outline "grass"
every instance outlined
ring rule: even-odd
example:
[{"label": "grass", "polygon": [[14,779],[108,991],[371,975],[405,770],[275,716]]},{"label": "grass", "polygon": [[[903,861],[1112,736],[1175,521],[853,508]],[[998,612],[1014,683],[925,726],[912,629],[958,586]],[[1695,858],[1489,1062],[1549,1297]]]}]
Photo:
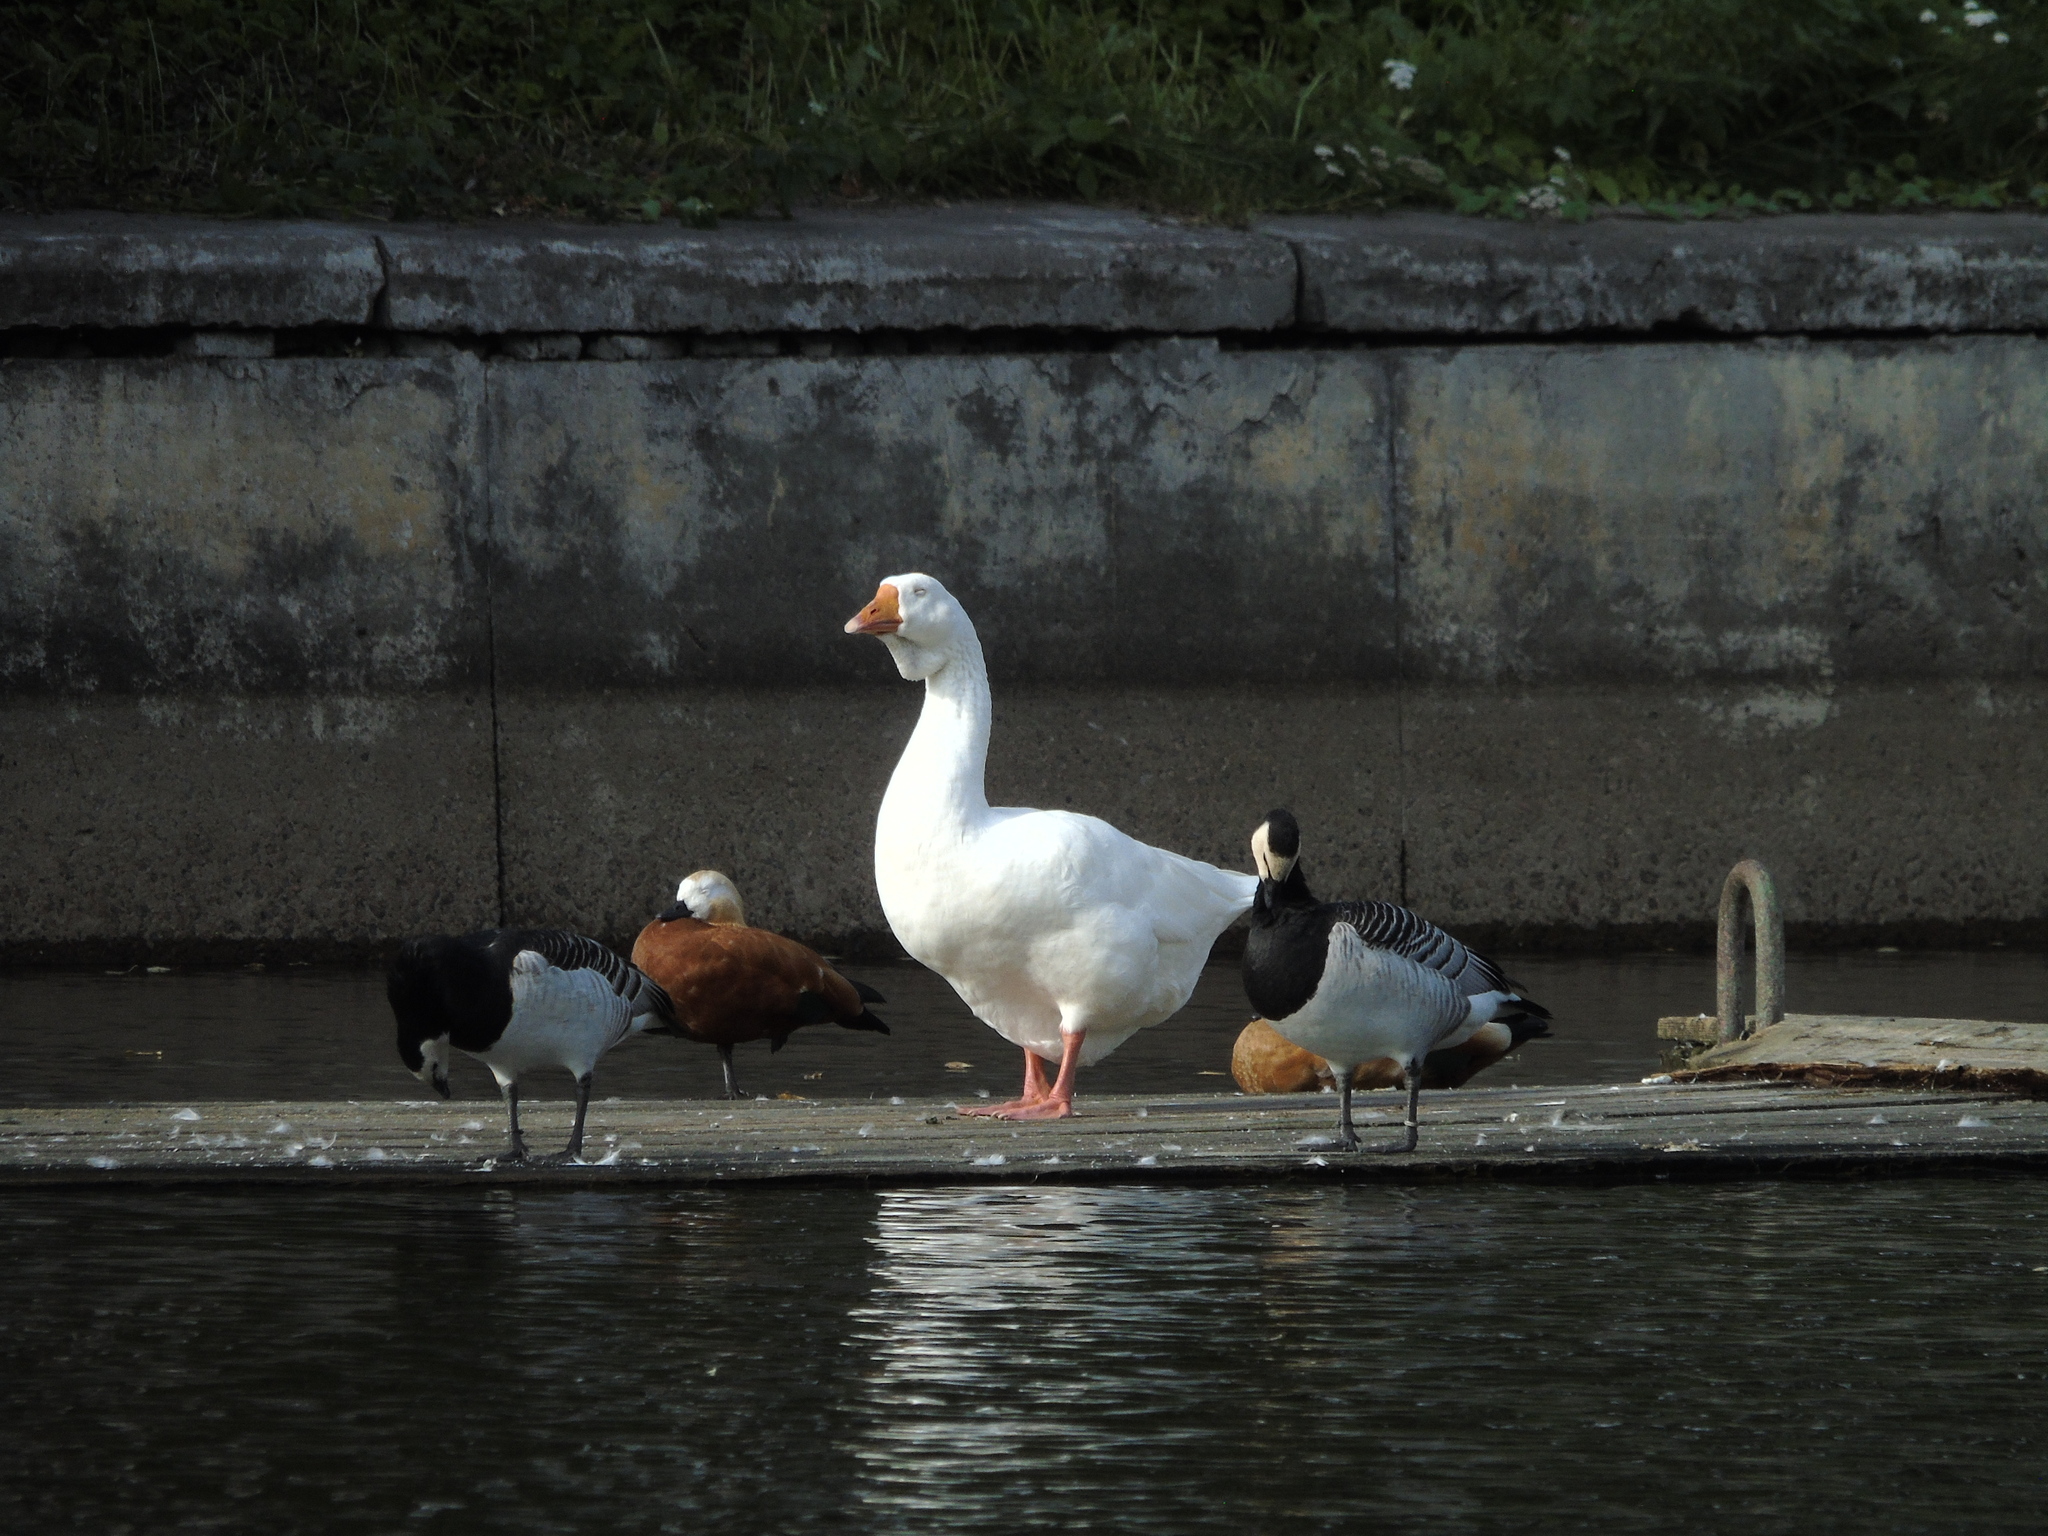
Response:
[{"label": "grass", "polygon": [[1579,217],[1608,204],[1694,216],[1734,210],[2048,207],[2048,18],[2038,0],[1442,0],[1375,6],[1320,0],[104,0],[64,4],[17,0],[0,10],[0,204],[17,208],[108,207],[269,215],[484,216],[515,212],[711,221],[816,196],[1079,198],[1236,221],[1254,213],[1429,206],[1508,216]]}]

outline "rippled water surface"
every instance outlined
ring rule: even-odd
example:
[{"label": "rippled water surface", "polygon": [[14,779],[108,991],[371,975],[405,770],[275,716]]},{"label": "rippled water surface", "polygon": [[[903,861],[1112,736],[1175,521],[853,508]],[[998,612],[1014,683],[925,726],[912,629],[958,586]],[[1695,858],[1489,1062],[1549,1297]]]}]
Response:
[{"label": "rippled water surface", "polygon": [[[416,1097],[421,1089],[397,1062],[381,974],[367,969],[270,973],[0,975],[0,1105],[216,1099]],[[890,1038],[820,1027],[799,1031],[779,1055],[758,1043],[737,1052],[742,1087],[751,1093],[838,1097],[1014,1093],[1022,1056],[973,1019],[942,979],[907,965],[847,968],[885,993]],[[1557,1016],[1553,1038],[1531,1044],[1479,1080],[1547,1084],[1632,1081],[1658,1068],[1657,1017],[1712,1008],[1713,962],[1698,956],[1642,955],[1611,958],[1508,957],[1508,970]],[[2007,951],[1972,954],[1855,954],[1792,957],[1787,990],[1794,1009],[2048,1021],[2048,956]],[[1213,966],[1180,1016],[1138,1036],[1082,1078],[1083,1091],[1145,1093],[1227,1090],[1231,1043],[1250,1016],[1235,966]],[[597,1069],[598,1097],[712,1097],[722,1091],[717,1056],[708,1046],[642,1037],[620,1046]],[[459,1057],[452,1076],[458,1098],[495,1098],[486,1069]],[[536,1075],[524,1088],[530,1097],[562,1099],[571,1091],[567,1076]]]},{"label": "rippled water surface", "polygon": [[0,1194],[0,1523],[10,1530],[873,1532],[1436,1530],[2034,1531],[2048,1487],[2048,1223],[2038,1182],[1580,1190],[1356,1187],[418,1193],[131,1191]]}]

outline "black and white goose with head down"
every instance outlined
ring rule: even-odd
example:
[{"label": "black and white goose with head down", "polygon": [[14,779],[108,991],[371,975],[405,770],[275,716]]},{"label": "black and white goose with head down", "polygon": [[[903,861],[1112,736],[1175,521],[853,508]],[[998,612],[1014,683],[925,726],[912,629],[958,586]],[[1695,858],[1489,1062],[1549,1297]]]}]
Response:
[{"label": "black and white goose with head down", "polygon": [[1384,902],[1319,902],[1309,890],[1299,858],[1300,830],[1291,812],[1271,811],[1251,838],[1260,881],[1241,971],[1248,1000],[1287,1040],[1329,1061],[1340,1098],[1339,1146],[1353,1150],[1360,1144],[1351,1120],[1351,1081],[1356,1066],[1389,1057],[1400,1066],[1408,1093],[1404,1140],[1390,1150],[1413,1151],[1418,1137],[1417,1113],[1424,1059],[1433,1051],[1460,1046],[1482,1031],[1497,1031],[1516,1039],[1543,1030],[1548,1011],[1521,995],[1493,963],[1408,909]]},{"label": "black and white goose with head down", "polygon": [[536,1067],[560,1066],[576,1079],[576,1118],[565,1156],[575,1158],[581,1150],[593,1072],[596,1061],[628,1035],[645,1030],[674,1033],[675,1015],[668,995],[637,968],[597,941],[565,930],[505,928],[459,936],[437,935],[411,939],[401,947],[387,974],[387,994],[396,1020],[398,1050],[404,1064],[445,1098],[449,1095],[448,1070],[451,1047],[478,1058],[493,1072],[507,1104],[510,1130],[506,1159],[517,1162],[527,1156],[518,1117],[519,1078]]}]

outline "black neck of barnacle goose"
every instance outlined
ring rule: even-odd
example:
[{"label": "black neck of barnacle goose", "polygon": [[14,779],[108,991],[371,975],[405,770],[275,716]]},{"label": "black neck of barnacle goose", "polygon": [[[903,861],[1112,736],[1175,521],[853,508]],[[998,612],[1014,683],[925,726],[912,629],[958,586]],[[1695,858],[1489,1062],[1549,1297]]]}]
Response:
[{"label": "black neck of barnacle goose", "polygon": [[1254,926],[1263,926],[1277,920],[1280,914],[1291,909],[1312,908],[1318,904],[1306,882],[1302,866],[1297,860],[1284,880],[1262,879],[1255,897],[1251,916]]},{"label": "black neck of barnacle goose", "polygon": [[1300,1009],[1319,988],[1328,946],[1328,934],[1336,912],[1316,901],[1297,862],[1284,881],[1262,880],[1255,898],[1241,971],[1246,996],[1264,1019],[1284,1019]]}]

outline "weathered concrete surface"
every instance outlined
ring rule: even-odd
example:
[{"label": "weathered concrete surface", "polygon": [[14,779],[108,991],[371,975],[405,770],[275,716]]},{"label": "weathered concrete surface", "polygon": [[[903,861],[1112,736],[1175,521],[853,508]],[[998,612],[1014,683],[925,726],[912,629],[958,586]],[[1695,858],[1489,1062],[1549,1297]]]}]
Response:
[{"label": "weathered concrete surface", "polygon": [[1399,335],[1511,335],[1603,331],[1645,333],[1664,328],[1739,334],[1876,331],[2023,331],[2048,326],[2048,217],[2022,213],[1871,216],[1799,215],[1752,220],[1684,223],[1638,218],[1603,218],[1583,224],[1515,223],[1415,213],[1355,218],[1301,217],[1267,221],[1259,229],[1293,243],[1301,262],[1300,325],[1334,330]]},{"label": "weathered concrete surface", "polygon": [[295,945],[297,957],[380,941],[396,931],[490,918],[497,907],[487,605],[482,565],[481,367],[465,358],[428,362],[0,362],[0,800],[10,876],[0,884],[0,941],[12,958]]},{"label": "weathered concrete surface", "polygon": [[[503,1117],[474,1104],[282,1102],[7,1110],[0,1118],[0,1188],[96,1184],[374,1184],[389,1189],[436,1183],[719,1184],[795,1181],[876,1184],[1353,1180],[1399,1183],[1482,1177],[1538,1182],[1995,1173],[2048,1168],[2048,1104],[1989,1093],[1862,1092],[1758,1086],[1673,1085],[1663,1084],[1551,1089],[1469,1089],[1425,1096],[1419,1150],[1399,1156],[1372,1149],[1397,1137],[1400,1109],[1394,1093],[1360,1094],[1356,1116],[1366,1150],[1334,1151],[1334,1100],[1319,1096],[1253,1100],[1229,1095],[1087,1096],[1074,1119],[1017,1126],[959,1119],[947,1103],[689,1101],[592,1104],[582,1162],[550,1157],[503,1165]],[[527,1101],[521,1125],[535,1154],[565,1145],[572,1105]]]},{"label": "weathered concrete surface", "polygon": [[2048,218],[2030,214],[1822,215],[1695,223],[1609,217],[1581,225],[1490,221],[1431,214],[1276,219],[1247,234],[1092,208],[976,203],[952,208],[802,209],[793,220],[734,221],[716,230],[495,222],[477,227],[192,220],[159,216],[88,214],[0,218],[0,327],[218,326],[253,329],[376,322],[401,331],[507,333],[1043,328],[1180,333],[1308,327],[1380,335],[1472,336],[1687,330],[1731,333],[2020,331],[2048,326]]},{"label": "weathered concrete surface", "polygon": [[1395,670],[1395,617],[1383,366],[1373,355],[1221,352],[1212,342],[1164,342],[1108,354],[676,362],[636,366],[491,364],[492,464],[500,679],[512,688],[769,684],[872,678],[874,657],[849,644],[840,627],[886,574],[919,567],[940,575],[969,603],[993,671],[1008,679],[1200,683],[1249,678],[1386,680]]},{"label": "weathered concrete surface", "polygon": [[[845,641],[885,686],[547,693],[508,691],[501,703],[507,911],[514,922],[574,923],[626,940],[670,899],[680,876],[705,865],[731,874],[749,903],[784,927],[840,950],[895,952],[873,888],[873,824],[883,789],[922,702],[922,689],[898,680],[878,643]],[[1397,702],[1392,690],[1296,689],[1281,696],[1240,686],[1149,690],[1100,686],[1007,686],[998,677],[988,781],[992,803],[1071,809],[1104,816],[1136,837],[1229,867],[1249,869],[1248,837],[1264,809],[1286,802],[1317,830],[1317,870],[1341,871],[1353,889],[1390,893],[1399,883]]]},{"label": "weathered concrete surface", "polygon": [[[512,917],[629,935],[690,866],[721,864],[777,919],[836,946],[876,938],[869,841],[875,802],[918,702],[876,647],[839,631],[882,574],[922,565],[949,581],[981,625],[997,694],[996,799],[1094,810],[1154,841],[1236,866],[1257,815],[1283,802],[1302,814],[1325,889],[1399,897],[1491,941],[1667,942],[1705,931],[1707,893],[1745,852],[1780,871],[1796,936],[2039,940],[2048,934],[2048,344],[2029,336],[1494,344],[1519,329],[2033,326],[2040,220],[1859,221],[1854,292],[1820,254],[1846,224],[1417,228],[1389,304],[1430,271],[1442,316],[1342,307],[1382,279],[1342,287],[1295,228],[1331,344],[1244,348],[1242,334],[1083,339],[1070,350],[804,356],[791,330],[992,326],[1055,329],[1268,328],[1276,236],[1187,231],[1114,216],[929,211],[692,233],[577,229],[543,251],[521,230],[392,230],[391,348],[420,357],[0,361],[0,813],[18,874],[0,890],[0,956],[233,944],[376,945],[404,932]],[[79,325],[303,326],[348,306],[300,287],[300,310],[213,315],[157,266],[80,249]],[[1353,346],[1343,326],[1486,336],[1488,346]],[[289,263],[276,226],[211,232],[233,261]],[[720,332],[730,356],[662,360],[678,328]]]},{"label": "weathered concrete surface", "polygon": [[482,368],[470,357],[424,360],[0,362],[0,686],[11,692],[70,696],[167,690],[366,692],[479,687],[489,674],[483,577]]},{"label": "weathered concrete surface", "polygon": [[0,885],[0,955],[11,961],[194,960],[315,960],[355,954],[406,932],[470,930],[496,920],[497,886],[490,705],[483,690],[448,695],[105,696],[0,703],[0,839],[8,872]]},{"label": "weathered concrete surface", "polygon": [[362,324],[369,321],[385,275],[374,237],[368,230],[323,222],[236,222],[156,216],[69,213],[0,218],[0,328],[134,328],[180,325],[257,329]]},{"label": "weathered concrete surface", "polygon": [[2040,937],[2048,876],[2048,685],[2038,679],[2009,683],[1750,685],[1719,683],[1514,688],[1414,687],[1403,692],[1409,903],[1442,922],[1530,945],[1606,929],[1614,941],[1673,941],[1711,928],[1713,895],[1734,860],[1754,855],[1773,871],[1795,938],[1914,934],[1957,942]]},{"label": "weathered concrete surface", "polygon": [[870,212],[808,210],[787,221],[739,221],[708,231],[655,227],[493,225],[473,228],[395,226],[382,235],[391,277],[380,315],[393,329],[490,334],[526,331],[717,332],[1044,327],[1166,333],[1272,329],[1292,322],[1296,274],[1294,255],[1281,240],[1100,209],[1038,205],[975,204],[948,209],[910,208]]},{"label": "weathered concrete surface", "polygon": [[1415,679],[1469,681],[1681,680],[1742,677],[1788,681],[2033,677],[2048,669],[2048,346],[2030,338],[1979,338],[1915,343],[1542,346],[1401,352],[1394,363],[1405,673]]}]

